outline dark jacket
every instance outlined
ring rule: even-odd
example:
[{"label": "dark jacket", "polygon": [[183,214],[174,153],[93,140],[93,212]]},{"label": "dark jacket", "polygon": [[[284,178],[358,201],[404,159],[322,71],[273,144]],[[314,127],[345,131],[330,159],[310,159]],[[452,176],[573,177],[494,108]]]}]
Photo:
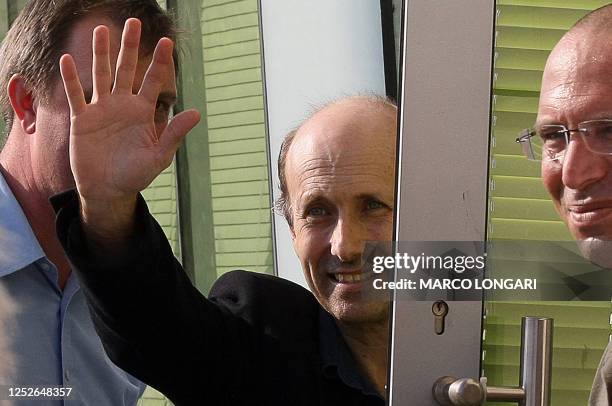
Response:
[{"label": "dark jacket", "polygon": [[382,399],[347,384],[323,365],[319,346],[321,307],[310,292],[291,282],[271,276],[241,271],[230,272],[218,280],[207,299],[194,288],[174,256],[160,227],[149,214],[143,199],[139,200],[137,212],[137,231],[120,257],[102,257],[89,250],[80,226],[77,195],[72,192],[54,197],[52,201],[57,212],[57,231],[87,297],[95,327],[109,356],[117,365],[163,393],[178,405],[383,405]]}]

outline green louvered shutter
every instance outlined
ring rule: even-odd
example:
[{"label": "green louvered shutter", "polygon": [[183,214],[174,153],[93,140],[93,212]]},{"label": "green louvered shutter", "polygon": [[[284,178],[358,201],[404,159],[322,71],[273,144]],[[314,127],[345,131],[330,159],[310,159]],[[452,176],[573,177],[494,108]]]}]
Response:
[{"label": "green louvered shutter", "polygon": [[268,174],[269,170],[267,156],[258,4],[257,0],[233,1],[229,0],[202,0],[202,28],[203,33],[205,86],[209,143],[217,275],[235,269],[243,269],[269,273],[273,272],[272,232]]},{"label": "green louvered shutter", "polygon": [[[492,124],[489,235],[492,240],[571,240],[571,236],[555,211],[541,180],[539,163],[526,161],[515,141],[520,130],[533,125],[536,117],[542,73],[548,54],[564,33],[580,18],[591,10],[605,5],[608,1],[579,0],[497,0],[498,11],[496,35],[493,112]],[[569,406],[586,405],[593,378],[602,353],[610,334],[610,302],[531,302],[487,303],[484,348],[484,374],[492,385],[517,385],[519,372],[520,330],[520,317],[526,315],[553,317],[555,321],[552,406]]]}]

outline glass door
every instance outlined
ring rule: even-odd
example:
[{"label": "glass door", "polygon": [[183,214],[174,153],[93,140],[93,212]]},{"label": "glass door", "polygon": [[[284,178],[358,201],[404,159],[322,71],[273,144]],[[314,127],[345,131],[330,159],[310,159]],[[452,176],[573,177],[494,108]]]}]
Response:
[{"label": "glass door", "polygon": [[[486,377],[488,386],[518,387],[521,370],[521,319],[527,315],[554,319],[550,397],[550,406],[586,405],[600,357],[609,340],[611,303],[605,294],[583,295],[590,288],[583,262],[565,227],[555,211],[540,177],[540,164],[528,161],[515,141],[521,128],[533,126],[537,112],[542,73],[549,52],[559,39],[582,16],[606,2],[600,1],[561,1],[481,0],[466,2],[404,0],[403,31],[400,141],[396,231],[397,248],[413,247],[419,255],[428,247],[440,247],[453,241],[467,243],[486,242],[488,277],[518,275],[542,281],[538,295],[509,292],[503,297],[486,293],[483,300],[451,300],[458,292],[452,287],[424,295],[399,295],[395,289],[389,397],[389,405],[438,405],[431,390],[435,381],[444,376],[477,378]],[[428,245],[409,245],[409,241],[433,242]],[[546,290],[550,284],[567,290]],[[513,258],[507,258],[508,249],[513,249]],[[515,403],[487,402],[491,405]],[[396,279],[403,270],[396,269]],[[468,299],[480,299],[476,294]]]}]

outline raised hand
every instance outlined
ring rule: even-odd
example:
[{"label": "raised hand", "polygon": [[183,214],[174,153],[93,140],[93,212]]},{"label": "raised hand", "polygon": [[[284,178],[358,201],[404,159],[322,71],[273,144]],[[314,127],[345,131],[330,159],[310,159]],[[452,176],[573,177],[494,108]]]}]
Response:
[{"label": "raised hand", "polygon": [[172,54],[173,42],[167,38],[160,39],[154,51],[151,62],[137,94],[133,94],[133,86],[138,63],[141,23],[136,19],[128,19],[124,27],[114,81],[110,61],[109,29],[105,26],[97,26],[93,33],[92,101],[87,103],[73,57],[65,54],[60,60],[60,69],[71,112],[70,143],[70,162],[80,199],[82,219],[86,233],[98,244],[110,241],[116,244],[129,235],[133,225],[133,215],[137,194],[148,186],[159,173],[169,165],[184,136],[198,123],[200,117],[198,111],[190,110],[180,113],[168,124],[166,115],[156,118],[156,105],[164,83],[174,83],[174,75]]},{"label": "raised hand", "polygon": [[82,202],[116,202],[134,199],[137,193],[146,188],[159,173],[169,165],[182,139],[199,122],[199,113],[193,110],[183,112],[173,118],[169,124],[156,122],[156,103],[163,85],[174,74],[172,54],[173,44],[169,38],[161,38],[156,47],[149,67],[144,77],[138,94],[134,94],[132,89],[137,66],[140,37],[140,20],[128,19],[125,24],[114,82],[112,76],[110,59],[109,28],[100,25],[93,32],[93,63],[92,67],[93,91],[91,103],[87,104],[73,58],[69,55],[63,55],[60,61],[60,69],[71,112],[70,147],[70,161],[76,184]]}]

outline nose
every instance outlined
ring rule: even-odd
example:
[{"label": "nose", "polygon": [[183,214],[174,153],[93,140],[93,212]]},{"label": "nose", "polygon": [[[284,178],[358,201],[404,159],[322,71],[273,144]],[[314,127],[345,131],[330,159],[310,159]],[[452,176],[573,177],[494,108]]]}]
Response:
[{"label": "nose", "polygon": [[343,262],[361,262],[361,258],[365,242],[365,233],[364,228],[360,221],[354,219],[344,218],[340,217],[336,223],[331,238],[331,253]]},{"label": "nose", "polygon": [[606,176],[608,163],[606,157],[589,151],[581,137],[575,137],[570,140],[563,158],[562,175],[562,181],[565,187],[576,190],[581,190],[585,189],[592,184],[597,182]]}]

